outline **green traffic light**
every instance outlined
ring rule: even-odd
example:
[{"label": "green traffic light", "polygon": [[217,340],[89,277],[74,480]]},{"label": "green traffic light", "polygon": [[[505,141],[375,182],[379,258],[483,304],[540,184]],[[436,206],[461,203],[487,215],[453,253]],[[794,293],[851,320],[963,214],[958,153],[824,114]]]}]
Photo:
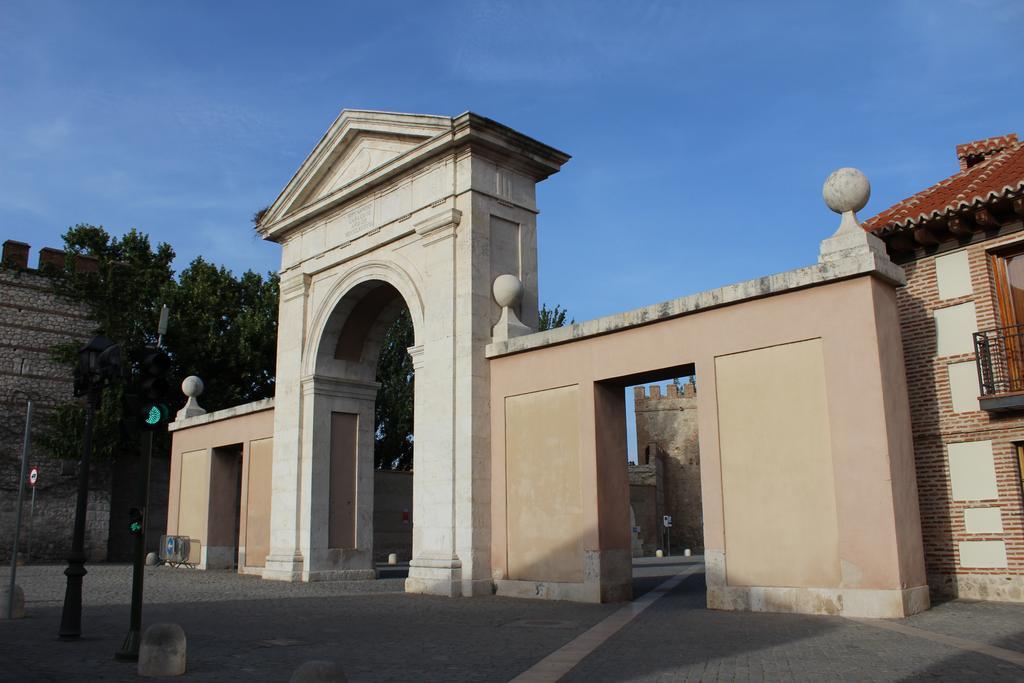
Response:
[{"label": "green traffic light", "polygon": [[137,522],[133,522],[130,526],[130,532],[135,533],[137,533],[141,531],[141,524]]},{"label": "green traffic light", "polygon": [[158,406],[155,405],[151,406],[145,419],[146,424],[152,426],[159,425],[163,417],[162,412]]}]

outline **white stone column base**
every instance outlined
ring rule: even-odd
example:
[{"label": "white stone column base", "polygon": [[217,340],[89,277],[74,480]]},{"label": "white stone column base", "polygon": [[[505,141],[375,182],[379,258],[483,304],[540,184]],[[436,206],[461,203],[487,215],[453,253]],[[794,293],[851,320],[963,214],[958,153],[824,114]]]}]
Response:
[{"label": "white stone column base", "polygon": [[903,618],[927,610],[931,604],[927,585],[904,589],[807,588],[781,587],[754,587],[707,585],[707,605],[708,609],[744,611],[794,613],[867,618]]},{"label": "white stone column base", "polygon": [[265,565],[262,571],[262,577],[269,580],[292,581],[301,581],[304,565],[303,556],[299,553],[292,555],[268,555],[265,561]]},{"label": "white stone column base", "polygon": [[365,580],[372,580],[377,578],[376,569],[327,569],[323,570],[316,570],[302,573],[302,580],[307,582],[322,581]]},{"label": "white stone column base", "polygon": [[405,591],[411,593],[419,593],[457,597],[463,595],[462,582],[462,570],[461,561],[456,558],[442,558],[420,557],[411,559],[409,573],[405,586]]}]

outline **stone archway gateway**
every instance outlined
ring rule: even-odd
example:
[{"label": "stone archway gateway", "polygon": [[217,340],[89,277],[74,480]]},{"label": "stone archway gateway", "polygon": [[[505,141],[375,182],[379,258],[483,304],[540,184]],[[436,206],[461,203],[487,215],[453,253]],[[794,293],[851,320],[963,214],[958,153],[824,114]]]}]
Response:
[{"label": "stone archway gateway", "polygon": [[[489,478],[489,381],[484,350],[502,310],[491,297],[491,283],[500,274],[513,274],[525,285],[519,316],[536,328],[537,311],[535,183],[558,171],[568,156],[494,122],[469,113],[454,118],[344,110],[259,223],[259,234],[282,245],[277,392],[274,421],[274,472],[270,548],[263,575],[268,578],[311,580],[373,574],[370,533],[375,342],[379,342],[388,307],[400,299],[410,309],[417,344],[410,350],[416,367],[415,454],[413,554],[407,586],[412,591],[459,595],[490,593]],[[331,489],[330,467],[354,462],[354,490]],[[338,495],[354,498],[347,520],[340,516]],[[354,454],[345,455],[345,440],[354,425]]]},{"label": "stone archway gateway", "polygon": [[928,608],[905,376],[894,291],[906,281],[880,241],[862,230],[855,217],[870,192],[865,178],[849,168],[832,176],[826,186],[826,202],[844,217],[837,233],[823,242],[814,265],[547,332],[537,330],[536,184],[559,170],[569,156],[471,112],[453,118],[345,110],[256,226],[262,237],[282,244],[277,380],[275,401],[180,420],[175,426],[168,533],[187,534],[214,548],[219,542],[213,513],[202,511],[203,496],[217,487],[209,453],[225,444],[242,443],[244,539],[239,569],[277,580],[373,578],[373,409],[377,388],[374,372],[384,330],[404,306],[416,329],[412,354],[416,373],[412,560],[406,590],[454,596],[489,594],[599,601],[632,597],[630,516],[624,427],[625,387],[661,377],[697,373],[702,389],[697,394],[708,605],[715,608],[894,617]]}]

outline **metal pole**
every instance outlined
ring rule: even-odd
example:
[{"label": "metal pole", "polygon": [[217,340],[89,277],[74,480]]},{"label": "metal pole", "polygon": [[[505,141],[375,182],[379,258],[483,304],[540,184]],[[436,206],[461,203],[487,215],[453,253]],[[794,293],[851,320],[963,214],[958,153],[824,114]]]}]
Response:
[{"label": "metal pole", "polygon": [[135,537],[134,547],[132,597],[130,616],[130,628],[119,650],[115,652],[115,658],[122,661],[137,661],[138,657],[141,628],[141,615],[144,580],[145,554],[145,536],[148,525],[148,503],[153,441],[153,431],[146,431],[143,447],[142,468],[139,493],[142,512],[142,532]]},{"label": "metal pole", "polygon": [[58,636],[63,639],[74,639],[79,637],[81,632],[82,581],[87,572],[85,566],[84,540],[90,465],[95,414],[99,406],[101,387],[95,384],[89,390],[87,403],[82,455],[79,465],[79,477],[74,527],[71,551],[67,559],[68,565],[64,573],[67,577],[67,582],[61,622]]},{"label": "metal pole", "polygon": [[28,452],[30,441],[30,435],[32,412],[32,400],[27,402],[27,409],[21,468],[18,486],[18,495],[14,536],[14,541],[11,560],[11,574],[9,592],[7,620],[13,619],[14,599],[16,584],[17,556],[22,509],[24,484],[27,474]]},{"label": "metal pole", "polygon": [[34,505],[37,485],[33,485],[30,501],[30,519],[28,527],[27,544],[26,559],[26,563],[30,562],[31,560],[32,539],[34,522]]}]

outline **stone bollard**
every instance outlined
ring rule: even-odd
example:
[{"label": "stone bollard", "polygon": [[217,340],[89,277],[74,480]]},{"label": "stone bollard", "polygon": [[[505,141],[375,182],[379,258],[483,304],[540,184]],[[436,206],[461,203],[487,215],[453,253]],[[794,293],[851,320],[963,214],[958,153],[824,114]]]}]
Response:
[{"label": "stone bollard", "polygon": [[691,549],[687,548],[684,551],[684,556],[686,557],[690,557],[692,554]]},{"label": "stone bollard", "polygon": [[658,558],[662,558],[664,555],[663,550],[659,548],[660,549],[656,549],[656,551],[655,556]]},{"label": "stone bollard", "polygon": [[[25,617],[25,605],[24,590],[16,584],[13,597],[13,610],[11,614],[11,619],[19,619]],[[0,620],[6,620],[8,617],[9,601],[9,584],[4,582],[5,585],[0,590]]]},{"label": "stone bollard", "polygon": [[388,559],[387,561],[388,565],[396,565],[397,563],[397,554],[395,553],[391,553],[388,555]]},{"label": "stone bollard", "polygon": [[182,675],[186,670],[186,639],[184,631],[179,625],[172,623],[157,623],[146,628],[139,647],[138,666],[138,675],[145,677],[166,677]]},{"label": "stone bollard", "polygon": [[157,553],[151,552],[146,555],[145,562],[145,566],[156,566],[159,562],[158,558]]},{"label": "stone bollard", "polygon": [[306,661],[296,669],[289,680],[289,683],[347,683],[347,679],[342,670],[334,662],[322,660]]}]

